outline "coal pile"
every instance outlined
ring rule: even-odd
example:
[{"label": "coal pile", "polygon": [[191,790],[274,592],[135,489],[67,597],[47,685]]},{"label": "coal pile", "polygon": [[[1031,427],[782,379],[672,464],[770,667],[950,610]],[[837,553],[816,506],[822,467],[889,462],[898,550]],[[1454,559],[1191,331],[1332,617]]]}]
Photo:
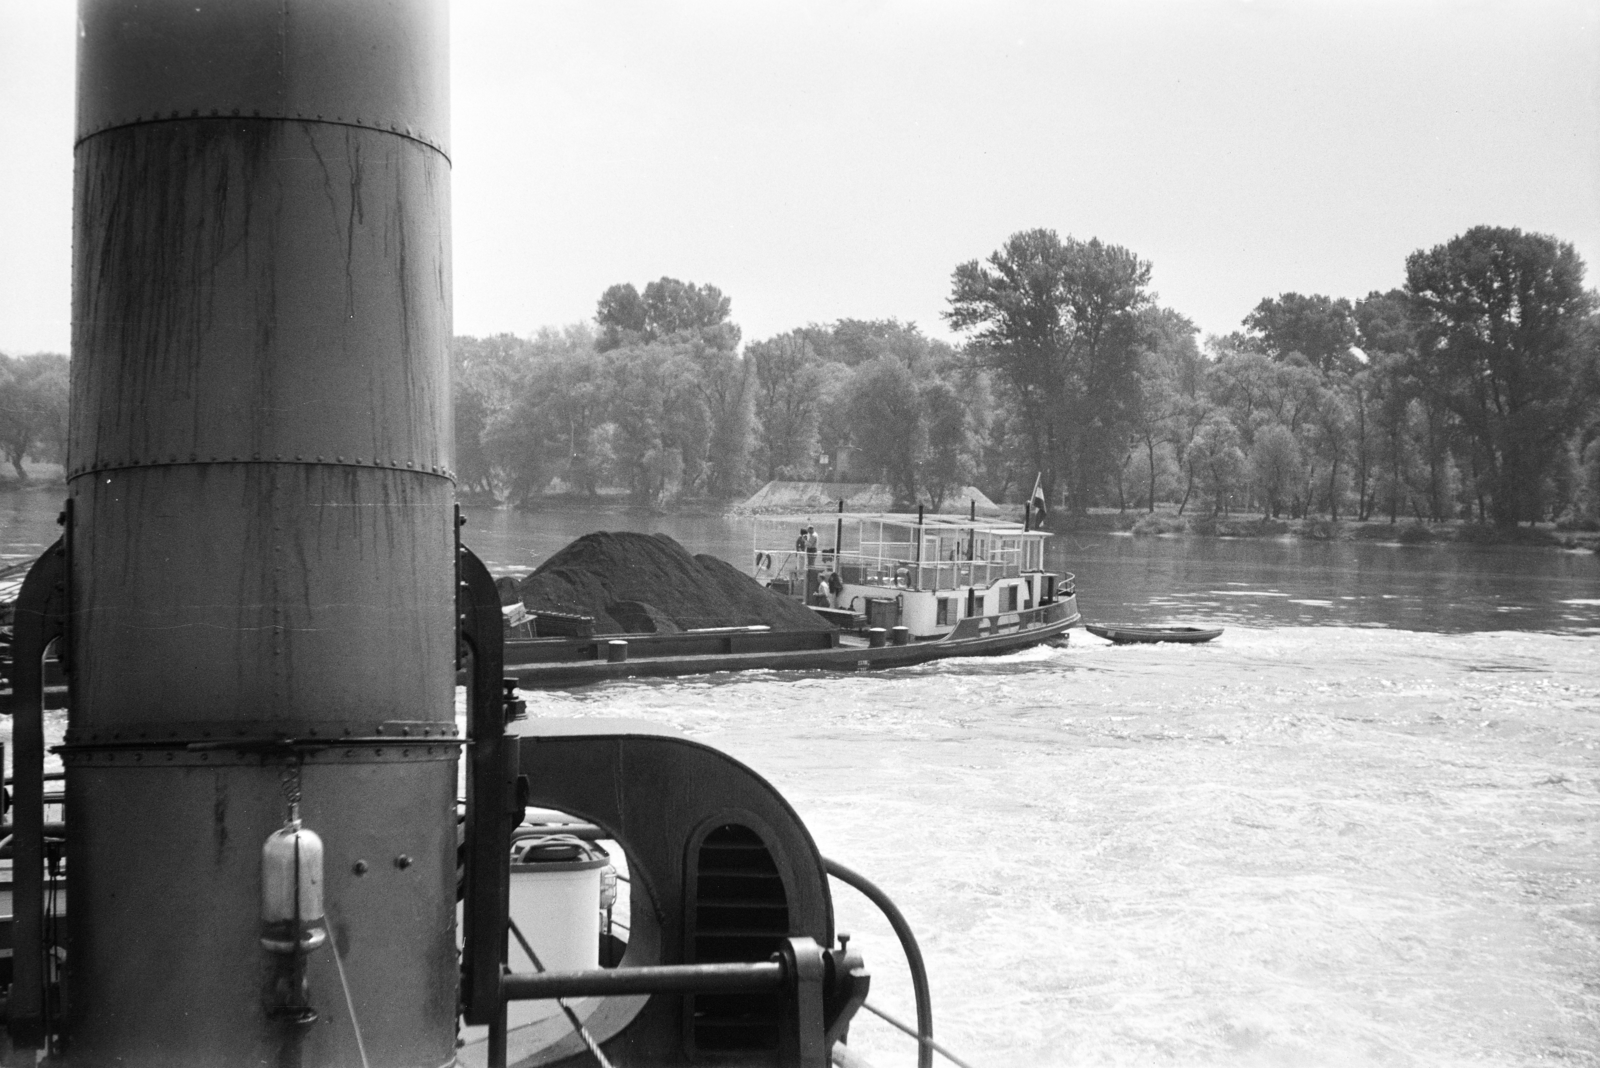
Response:
[{"label": "coal pile", "polygon": [[708,555],[693,556],[666,534],[647,535],[628,532],[598,532],[581,537],[561,550],[518,584],[517,593],[530,611],[552,611],[593,616],[596,634],[654,632],[728,626],[768,625],[775,630],[827,630],[829,624],[797,602],[768,590],[726,562]]}]

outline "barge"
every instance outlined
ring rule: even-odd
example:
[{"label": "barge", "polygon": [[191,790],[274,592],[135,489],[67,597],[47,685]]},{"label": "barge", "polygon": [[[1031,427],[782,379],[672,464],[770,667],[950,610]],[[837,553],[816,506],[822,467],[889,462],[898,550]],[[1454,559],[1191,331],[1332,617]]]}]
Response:
[{"label": "barge", "polygon": [[[509,638],[505,646],[505,672],[524,686],[568,686],[629,677],[661,677],[747,670],[859,670],[907,667],[945,658],[1001,655],[1045,643],[1066,641],[1069,629],[1081,621],[1072,574],[1043,570],[1046,533],[1015,522],[925,513],[846,513],[841,510],[817,533],[816,524],[797,517],[761,517],[754,528],[754,578],[770,590],[803,603],[832,624],[829,630],[789,631],[758,627],[722,627],[680,632]],[[797,544],[785,546],[788,531],[799,528]]]}]

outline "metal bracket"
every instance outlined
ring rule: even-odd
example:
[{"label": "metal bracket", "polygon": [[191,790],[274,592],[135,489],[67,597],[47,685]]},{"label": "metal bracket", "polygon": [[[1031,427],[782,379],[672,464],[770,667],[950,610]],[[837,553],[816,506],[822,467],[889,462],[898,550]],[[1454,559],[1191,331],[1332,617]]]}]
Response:
[{"label": "metal bracket", "polygon": [[505,734],[507,704],[503,676],[504,624],[492,575],[478,557],[458,541],[461,519],[457,508],[456,602],[461,658],[471,662],[467,683],[468,757],[465,837],[466,867],[463,906],[462,1013],[468,1024],[491,1026],[490,1060],[493,1064],[497,1047],[503,1054],[505,1007],[501,984],[506,955],[509,900],[511,834],[523,815],[518,800],[519,739]]},{"label": "metal bracket", "polygon": [[825,951],[828,974],[823,1005],[824,1041],[829,1050],[847,1038],[850,1023],[868,996],[871,980],[860,953],[848,947],[848,935],[840,935],[840,949]]},{"label": "metal bracket", "polygon": [[64,535],[33,564],[14,603],[11,690],[4,712],[12,717],[14,753],[12,830],[13,840],[13,913],[12,932],[13,978],[7,1006],[8,1030],[14,1046],[37,1049],[44,1045],[49,1027],[48,994],[49,975],[44,940],[44,880],[45,844],[43,774],[45,747],[43,723],[44,655],[51,642],[59,642],[57,655],[70,682],[69,590],[72,507],[70,500],[62,516]]},{"label": "metal bracket", "polygon": [[791,938],[780,943],[777,956],[783,965],[786,984],[779,1038],[779,1063],[789,1068],[829,1068],[829,1048],[823,1023],[824,986],[827,973],[825,952],[811,938]]}]

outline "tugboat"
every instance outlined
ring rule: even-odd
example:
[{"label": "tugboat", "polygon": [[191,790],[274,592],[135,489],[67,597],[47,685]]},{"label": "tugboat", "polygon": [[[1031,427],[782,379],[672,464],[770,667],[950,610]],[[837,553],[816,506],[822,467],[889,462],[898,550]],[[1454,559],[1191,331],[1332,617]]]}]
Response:
[{"label": "tugboat", "polygon": [[[829,879],[865,880],[824,859],[794,811],[758,774],[704,745],[636,725],[541,720],[505,681],[502,613],[492,577],[460,539],[450,452],[450,281],[447,20],[443,0],[232,0],[224,5],[81,0],[75,180],[72,394],[63,533],[23,580],[12,619],[9,962],[3,1001],[8,1063],[98,1066],[410,1066],[546,1064],[819,1066],[853,1060],[844,1039],[870,983],[859,952],[835,935]],[[608,841],[627,877],[627,946],[608,941],[606,964],[555,947],[594,940],[603,891],[512,913],[519,879],[592,871]],[[67,687],[61,772],[46,773],[45,659],[58,663]],[[513,1036],[507,1006],[558,999],[569,1007],[539,1042]],[[919,992],[919,1062],[934,1049],[923,983]],[[455,719],[456,672],[467,678],[467,720]],[[533,805],[556,811],[562,831],[528,821]]]},{"label": "tugboat", "polygon": [[[756,519],[754,552],[757,581],[801,599],[820,613],[848,625],[859,619],[870,627],[905,627],[910,640],[964,639],[1004,631],[1018,636],[1018,646],[1057,636],[1079,620],[1072,575],[1043,570],[1044,544],[1050,534],[1021,523],[965,516],[930,513],[845,513],[842,500],[838,514],[826,517],[820,534],[810,516],[764,516]],[[783,546],[788,530],[801,530],[793,549]]]}]

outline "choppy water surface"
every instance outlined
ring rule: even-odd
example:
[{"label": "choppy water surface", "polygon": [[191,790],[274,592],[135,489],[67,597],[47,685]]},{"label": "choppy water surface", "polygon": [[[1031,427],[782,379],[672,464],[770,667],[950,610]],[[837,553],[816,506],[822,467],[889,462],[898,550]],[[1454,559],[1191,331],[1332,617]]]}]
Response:
[{"label": "choppy water surface", "polygon": [[[1233,628],[1211,646],[1116,647],[1077,633],[1070,647],[858,676],[762,674],[608,685],[535,697],[534,714],[646,717],[728,750],[764,773],[795,803],[825,853],[875,878],[901,905],[920,934],[931,971],[938,1036],[976,1065],[1496,1065],[1600,1063],[1600,683],[1594,639],[1524,633],[1434,634],[1361,628]],[[839,888],[840,928],[853,931],[875,974],[874,1001],[910,1020],[910,988],[892,936],[862,898]],[[856,1027],[855,1042],[878,1065],[912,1064],[912,1045],[871,1019]]]}]

